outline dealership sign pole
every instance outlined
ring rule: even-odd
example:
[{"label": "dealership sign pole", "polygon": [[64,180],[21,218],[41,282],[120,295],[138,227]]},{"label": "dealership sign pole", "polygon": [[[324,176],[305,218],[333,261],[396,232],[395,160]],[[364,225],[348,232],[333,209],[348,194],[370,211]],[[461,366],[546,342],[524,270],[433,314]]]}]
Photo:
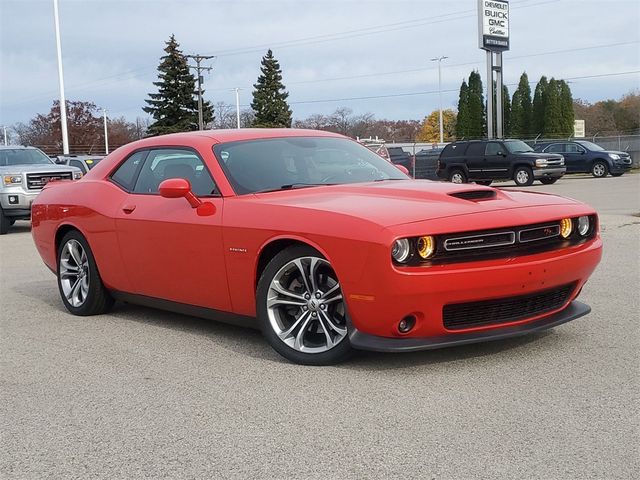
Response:
[{"label": "dealership sign pole", "polygon": [[[503,114],[502,87],[503,81],[502,52],[509,50],[509,2],[505,0],[478,0],[478,20],[479,48],[486,51],[487,63],[487,135],[489,139],[494,138],[494,130],[493,119],[494,103],[493,72],[496,71],[496,91],[495,95],[496,103],[496,131],[498,139],[503,137]],[[494,52],[496,55],[495,66],[493,56]]]}]

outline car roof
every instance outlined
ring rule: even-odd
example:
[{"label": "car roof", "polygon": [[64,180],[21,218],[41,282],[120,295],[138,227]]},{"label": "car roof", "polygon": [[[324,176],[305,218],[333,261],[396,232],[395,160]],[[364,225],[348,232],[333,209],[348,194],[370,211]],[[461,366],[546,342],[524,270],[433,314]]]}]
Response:
[{"label": "car roof", "polygon": [[0,145],[0,150],[28,150],[26,149],[33,150],[39,150],[35,147],[30,146],[14,145],[8,145],[6,146],[2,145],[1,147]]},{"label": "car roof", "polygon": [[174,141],[184,142],[190,139],[198,139],[204,137],[212,139],[216,143],[223,143],[235,141],[288,137],[302,137],[306,136],[323,137],[346,138],[342,135],[331,132],[307,129],[275,128],[244,128],[240,129],[232,129],[210,130],[177,133],[148,138],[137,141],[136,144],[140,146],[161,143],[166,144],[167,141],[176,140]]}]

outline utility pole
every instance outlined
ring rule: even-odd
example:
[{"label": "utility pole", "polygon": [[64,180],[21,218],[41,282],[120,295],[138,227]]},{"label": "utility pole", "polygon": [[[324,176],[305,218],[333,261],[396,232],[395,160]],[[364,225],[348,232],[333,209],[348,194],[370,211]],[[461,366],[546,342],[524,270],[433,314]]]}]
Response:
[{"label": "utility pole", "polygon": [[64,82],[62,60],[60,34],[59,25],[58,0],[53,0],[55,30],[56,39],[57,57],[59,80],[59,99],[60,107],[61,127],[63,146],[63,155],[69,155],[69,146],[67,126],[66,103],[64,88]]},{"label": "utility pole", "polygon": [[105,108],[103,108],[103,113],[104,129],[105,149],[105,154],[108,155],[109,153],[108,135],[107,122],[107,112]]},{"label": "utility pole", "polygon": [[241,129],[240,116],[240,110],[239,95],[239,91],[240,89],[236,87],[234,90],[235,91],[236,107],[236,111],[237,129]]},{"label": "utility pole", "polygon": [[444,143],[443,134],[443,114],[442,109],[441,74],[441,61],[448,58],[447,56],[442,56],[440,57],[432,58],[431,61],[438,61],[438,81],[439,103],[439,132],[440,144]]},{"label": "utility pole", "polygon": [[203,113],[202,98],[202,88],[203,78],[201,74],[202,71],[211,71],[213,67],[202,67],[200,63],[204,60],[215,58],[214,56],[209,56],[196,54],[194,55],[187,55],[184,57],[194,59],[196,63],[196,66],[189,65],[189,68],[195,69],[197,73],[198,89],[198,109],[199,131],[204,129]]}]

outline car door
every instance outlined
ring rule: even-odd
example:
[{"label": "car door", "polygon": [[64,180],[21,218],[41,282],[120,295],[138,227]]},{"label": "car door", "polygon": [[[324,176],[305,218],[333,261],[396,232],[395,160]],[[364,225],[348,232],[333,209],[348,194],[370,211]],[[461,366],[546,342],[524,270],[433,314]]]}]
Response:
[{"label": "car door", "polygon": [[501,142],[488,142],[485,149],[483,167],[483,178],[490,179],[507,178],[509,173],[508,163],[506,157],[507,150]]},{"label": "car door", "polygon": [[583,172],[587,172],[590,170],[590,166],[587,161],[586,150],[580,145],[573,143],[566,143],[564,146],[564,150],[562,153],[565,159],[565,163],[568,173]]},{"label": "car door", "polygon": [[[231,310],[223,251],[222,230],[223,198],[216,194],[217,188],[204,162],[194,150],[183,148],[156,148],[147,150],[144,161],[139,161],[132,181],[125,188],[128,192],[117,213],[116,220],[120,253],[135,294],[225,311]],[[193,193],[204,201],[211,202],[215,207],[215,214],[200,217],[184,198],[165,198],[159,195],[159,184],[169,178],[185,178],[190,181]],[[118,183],[118,174],[117,170],[111,178]],[[126,160],[119,170],[126,167]]]},{"label": "car door", "polygon": [[485,150],[485,142],[470,142],[465,154],[465,161],[468,171],[468,177],[473,180],[485,178],[483,172],[485,164],[484,160]]}]

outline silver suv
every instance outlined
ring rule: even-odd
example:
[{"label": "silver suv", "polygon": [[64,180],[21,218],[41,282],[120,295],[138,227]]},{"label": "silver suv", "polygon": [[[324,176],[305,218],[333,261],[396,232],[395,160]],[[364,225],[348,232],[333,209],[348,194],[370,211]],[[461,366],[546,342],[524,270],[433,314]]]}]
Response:
[{"label": "silver suv", "polygon": [[32,147],[10,146],[0,146],[0,235],[7,233],[10,227],[17,220],[30,218],[32,202],[45,185],[51,181],[64,180],[76,180],[82,178],[82,173],[79,168],[63,165],[57,165],[39,149]]}]

